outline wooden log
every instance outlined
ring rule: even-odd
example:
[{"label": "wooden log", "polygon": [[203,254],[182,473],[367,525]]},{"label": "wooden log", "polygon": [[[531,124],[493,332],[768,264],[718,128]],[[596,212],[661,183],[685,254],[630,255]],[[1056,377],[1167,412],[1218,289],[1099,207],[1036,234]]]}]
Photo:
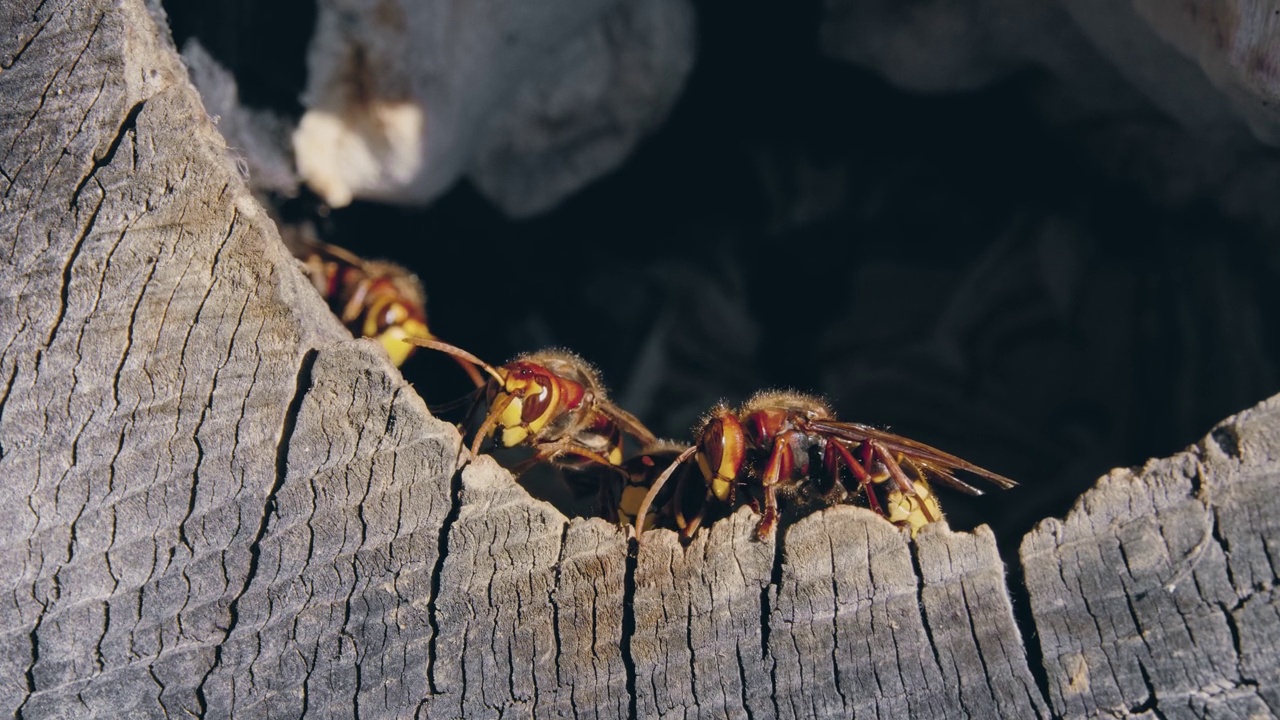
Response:
[{"label": "wooden log", "polygon": [[294,266],[187,81],[158,12],[139,1],[23,2],[5,5],[0,40],[0,239],[0,569],[0,714],[22,717],[225,715],[382,717],[627,716],[839,717],[1275,715],[1280,705],[1275,561],[1280,543],[1280,400],[1227,421],[1198,447],[1135,472],[1115,472],[1087,494],[1065,520],[1048,520],[1024,540],[1020,560],[1034,637],[1023,638],[992,534],[929,529],[913,541],[867,511],[841,507],[803,520],[772,543],[753,540],[754,518],[745,510],[681,545],[670,532],[649,534],[633,556],[624,532],[598,520],[569,519],[530,497],[487,458],[458,471],[459,437],[433,417],[372,343],[350,340]]},{"label": "wooden log", "polygon": [[1280,477],[1280,399],[1273,399],[1224,423],[1197,447],[1168,459],[1153,461],[1139,472],[1117,469],[1086,494],[1065,521],[1047,520],[1023,541],[1021,557],[1044,658],[1050,697],[1057,712],[1074,715],[1151,712],[1167,717],[1272,716],[1280,709],[1276,685],[1278,667],[1275,543],[1280,534],[1276,490]]}]

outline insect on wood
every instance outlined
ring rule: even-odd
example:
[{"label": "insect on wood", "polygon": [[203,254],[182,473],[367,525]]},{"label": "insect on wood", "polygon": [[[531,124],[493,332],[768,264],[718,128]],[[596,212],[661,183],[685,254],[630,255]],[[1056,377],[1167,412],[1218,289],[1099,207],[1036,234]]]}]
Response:
[{"label": "insect on wood", "polygon": [[386,260],[367,260],[341,247],[319,241],[303,228],[282,234],[289,249],[301,263],[307,276],[338,318],[355,335],[373,339],[381,345],[395,365],[400,366],[413,354],[415,346],[404,341],[411,338],[430,340],[433,336],[427,325],[425,292],[418,278],[401,265]]},{"label": "insect on wood", "polygon": [[[688,538],[713,513],[724,513],[746,503],[761,514],[756,536],[764,539],[777,523],[780,506],[795,512],[859,501],[891,521],[914,532],[943,516],[929,481],[934,480],[973,496],[983,491],[956,476],[961,471],[1008,489],[1016,482],[928,445],[870,426],[837,420],[828,405],[818,398],[788,391],[761,391],[735,410],[722,403],[711,411],[697,427],[694,444],[680,452],[653,482],[636,514],[636,531],[639,536],[655,502],[659,505],[654,517],[666,520]],[[665,484],[678,472],[675,491],[664,491]],[[699,474],[681,469],[693,457]]]},{"label": "insect on wood", "polygon": [[567,351],[548,349],[522,355],[503,365],[495,367],[464,350],[438,340],[409,338],[405,342],[446,353],[481,370],[490,378],[479,385],[488,404],[486,416],[472,438],[471,453],[478,454],[485,440],[491,436],[498,447],[529,447],[535,451],[533,461],[547,461],[564,468],[579,469],[593,465],[616,467],[623,463],[623,436],[630,436],[644,446],[654,445],[658,439],[637,418],[610,401],[596,371],[583,359]]}]

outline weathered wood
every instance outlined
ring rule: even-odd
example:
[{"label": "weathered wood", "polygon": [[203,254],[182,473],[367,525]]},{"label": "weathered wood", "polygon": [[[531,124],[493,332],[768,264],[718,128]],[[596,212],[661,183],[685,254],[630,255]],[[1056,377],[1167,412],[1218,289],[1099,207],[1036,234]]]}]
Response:
[{"label": "weathered wood", "polygon": [[648,533],[639,549],[632,602],[635,629],[629,648],[635,668],[636,716],[767,717],[773,709],[767,661],[764,657],[762,607],[772,571],[775,546],[753,540],[756,521],[744,510],[696,535],[689,548],[682,548],[674,532]]},{"label": "weathered wood", "polygon": [[3,229],[9,243],[0,275],[5,301],[3,374],[6,380],[0,438],[3,449],[2,556],[7,578],[0,713],[26,715],[135,713],[155,715],[200,707],[196,687],[214,665],[229,625],[228,608],[249,581],[249,561],[275,473],[277,448],[298,374],[301,339],[318,334],[302,326],[287,301],[304,289],[291,277],[277,275],[262,211],[226,192],[234,178],[173,57],[161,45],[142,6],[6,5],[5,66],[0,78],[6,98]]},{"label": "weathered wood", "polygon": [[830,717],[867,714],[877,717],[942,717],[961,711],[974,716],[1043,716],[1049,713],[1030,674],[1004,586],[1004,571],[991,534],[984,527],[975,535],[955,534],[936,526],[921,534],[913,553],[898,530],[865,509],[839,508],[800,521],[786,537],[785,563],[778,587],[778,606],[769,618],[777,693],[804,705],[779,708],[781,717]]},{"label": "weathered wood", "polygon": [[304,364],[308,381],[280,450],[288,452],[249,563],[251,577],[230,607],[232,625],[200,690],[210,715],[296,716],[310,708],[328,714],[331,708],[413,708],[429,693],[431,622],[428,603],[439,552],[440,529],[452,507],[448,472],[460,448],[457,433],[428,417],[421,401],[388,367],[382,352],[366,343],[348,343],[319,353],[312,365]]},{"label": "weathered wood", "polygon": [[226,715],[406,717],[590,716],[881,717],[1148,715],[1274,715],[1280,704],[1275,556],[1280,552],[1280,399],[1234,418],[1193,451],[1103,480],[1065,520],[1049,520],[1024,540],[1021,557],[1040,653],[1029,652],[1014,622],[1004,571],[991,534],[928,529],[914,542],[869,512],[841,507],[804,519],[775,543],[754,540],[755,519],[745,509],[682,546],[671,532],[650,534],[630,558],[625,532],[596,520],[569,520],[526,494],[487,458],[456,474],[458,435],[436,420],[370,342],[350,340],[288,258],[265,214],[251,198],[169,45],[140,1],[8,4],[0,27],[0,114],[0,388],[0,714],[33,717]]},{"label": "weathered wood", "polygon": [[570,522],[548,504],[534,501],[487,457],[463,471],[460,512],[449,528],[437,606],[440,632],[434,669],[434,696],[425,707],[427,717],[470,717],[479,714],[616,717],[625,714],[625,674],[620,651],[626,542],[619,530],[600,520]]},{"label": "weathered wood", "polygon": [[1280,404],[1274,399],[1221,425],[1198,447],[1168,459],[1150,462],[1140,473],[1116,470],[1086,495],[1065,521],[1048,520],[1024,540],[1021,553],[1055,709],[1068,714],[1135,714],[1146,709],[1166,717],[1263,716],[1280,712],[1275,681],[1280,663],[1280,646],[1271,641],[1277,633],[1276,567],[1272,549],[1280,535],[1280,502],[1275,493],[1280,480]]},{"label": "weathered wood", "polygon": [[[0,638],[0,714],[25,716],[221,714],[228,709],[352,706],[350,674],[369,679],[382,707],[419,703],[425,634],[418,628],[441,523],[450,505],[448,486],[457,434],[432,419],[380,356],[350,342],[291,264],[264,212],[252,201],[166,39],[141,3],[7,5],[0,95],[13,100],[4,110],[2,234],[9,242],[0,271],[4,305],[0,450],[0,560],[7,582]],[[376,652],[404,627],[410,635],[386,658]],[[344,652],[373,653],[366,667]],[[307,349],[325,347],[312,364]]]}]

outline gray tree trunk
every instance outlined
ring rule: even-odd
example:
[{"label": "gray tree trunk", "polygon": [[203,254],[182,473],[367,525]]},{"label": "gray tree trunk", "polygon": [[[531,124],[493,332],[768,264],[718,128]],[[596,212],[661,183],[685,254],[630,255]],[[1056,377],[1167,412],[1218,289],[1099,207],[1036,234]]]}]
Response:
[{"label": "gray tree trunk", "polygon": [[156,18],[139,0],[68,2],[17,0],[0,11],[0,458],[0,715],[173,717],[185,715],[714,717],[1273,716],[1279,711],[1280,402],[1273,400],[1226,422],[1195,448],[1134,473],[1117,470],[1086,495],[1065,521],[1048,520],[1022,542],[1021,569],[1034,637],[1021,636],[1007,579],[991,533],[960,534],[933,527],[913,543],[865,510],[840,507],[797,523],[777,545],[752,541],[753,518],[739,513],[682,548],[671,534],[654,533],[631,559],[624,533],[601,521],[569,520],[526,494],[486,457],[455,473],[458,440],[367,342],[350,340],[292,264],[266,215],[253,201]]}]

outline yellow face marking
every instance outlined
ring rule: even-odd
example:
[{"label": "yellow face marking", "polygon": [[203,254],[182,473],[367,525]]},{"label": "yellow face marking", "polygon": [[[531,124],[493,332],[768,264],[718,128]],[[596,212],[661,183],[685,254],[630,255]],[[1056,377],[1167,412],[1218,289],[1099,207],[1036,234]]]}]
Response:
[{"label": "yellow face marking", "polygon": [[722,459],[720,465],[717,469],[716,477],[727,482],[733,479],[736,475],[738,469],[727,452]]},{"label": "yellow face marking", "polygon": [[710,468],[709,461],[704,453],[698,452],[695,457],[705,479],[709,478],[709,486],[713,494],[722,502],[727,502],[732,487],[733,475],[732,463],[727,458],[722,458],[720,466],[714,473]]},{"label": "yellow face marking", "polygon": [[407,319],[407,313],[404,307],[398,303],[380,302],[366,309],[362,326],[362,335],[369,337],[378,335],[380,329],[394,327]]},{"label": "yellow face marking", "polygon": [[515,426],[517,427],[507,427],[502,429],[501,437],[501,441],[504,447],[513,447],[523,442],[529,435],[528,431],[523,427]]},{"label": "yellow face marking", "polygon": [[[511,447],[520,443],[529,435],[528,430],[523,424],[521,415],[522,401],[520,397],[512,397],[497,420],[499,424],[503,429],[502,440],[504,447]],[[500,392],[495,398],[495,403],[502,402],[506,396]],[[508,441],[509,436],[512,440]]]},{"label": "yellow face marking", "polygon": [[711,482],[711,488],[716,497],[723,502],[727,502],[728,500],[731,484],[722,478],[718,477]]},{"label": "yellow face marking", "polygon": [[614,446],[607,455],[607,458],[612,465],[620,465],[623,459],[621,447]]},{"label": "yellow face marking", "polygon": [[402,329],[406,337],[412,337],[427,340],[435,339],[430,332],[425,323],[415,320],[407,318],[397,324]]},{"label": "yellow face marking", "polygon": [[402,365],[415,350],[415,346],[404,341],[408,337],[418,337],[407,332],[401,327],[395,325],[376,337],[376,339],[387,353],[392,363],[397,367]]},{"label": "yellow face marking", "polygon": [[[399,303],[393,303],[384,311],[380,308],[371,308],[365,315],[362,334],[367,337],[374,338],[383,346],[394,365],[401,366],[417,348],[404,341],[409,338],[425,339],[429,340],[433,338],[425,323],[411,318],[405,306]],[[386,321],[384,326],[379,318]]]}]

